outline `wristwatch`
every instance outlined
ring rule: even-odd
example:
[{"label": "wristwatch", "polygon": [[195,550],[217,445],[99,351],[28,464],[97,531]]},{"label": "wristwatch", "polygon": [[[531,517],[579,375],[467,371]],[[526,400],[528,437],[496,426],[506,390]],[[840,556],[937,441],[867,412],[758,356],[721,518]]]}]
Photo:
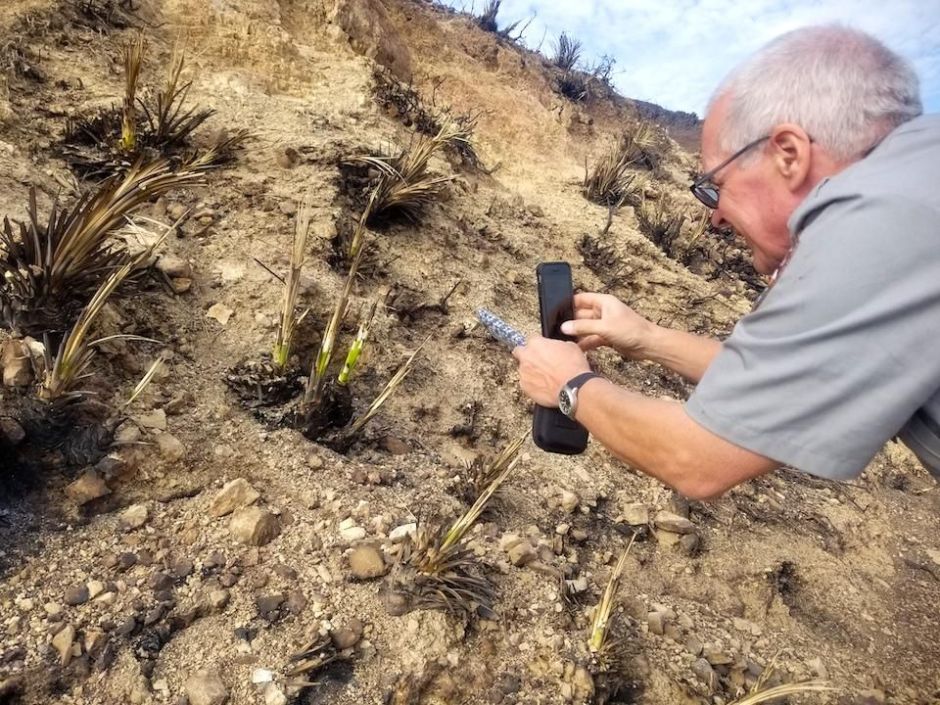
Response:
[{"label": "wristwatch", "polygon": [[576,376],[563,386],[559,394],[559,410],[569,418],[574,419],[577,408],[578,392],[579,388],[589,380],[601,376],[593,372],[586,372]]}]

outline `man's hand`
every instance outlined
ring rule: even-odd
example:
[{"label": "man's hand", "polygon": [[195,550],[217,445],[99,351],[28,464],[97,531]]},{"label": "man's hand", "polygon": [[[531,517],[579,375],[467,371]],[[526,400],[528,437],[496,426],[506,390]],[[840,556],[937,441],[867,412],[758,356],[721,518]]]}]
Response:
[{"label": "man's hand", "polygon": [[581,349],[586,351],[605,346],[613,348],[624,357],[630,359],[645,359],[648,354],[648,341],[657,327],[653,323],[642,317],[612,295],[592,293],[581,293],[574,296],[574,320],[563,324],[561,329],[565,334],[576,336]]},{"label": "man's hand", "polygon": [[524,393],[538,404],[545,407],[554,408],[558,406],[559,393],[565,384],[579,374],[590,371],[590,367],[583,351],[575,343],[549,339],[539,336],[532,336],[526,340],[526,345],[514,348],[512,355],[519,361],[520,384]]}]

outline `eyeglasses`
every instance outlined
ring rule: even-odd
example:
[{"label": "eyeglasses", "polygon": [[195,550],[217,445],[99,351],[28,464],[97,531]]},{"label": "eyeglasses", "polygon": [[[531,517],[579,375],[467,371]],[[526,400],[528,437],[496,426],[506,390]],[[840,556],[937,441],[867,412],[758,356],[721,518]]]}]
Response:
[{"label": "eyeglasses", "polygon": [[690,188],[691,192],[702,204],[711,209],[716,209],[718,205],[720,192],[718,186],[711,180],[718,172],[759,144],[771,137],[766,135],[745,145],[731,156],[713,169],[695,178]]}]

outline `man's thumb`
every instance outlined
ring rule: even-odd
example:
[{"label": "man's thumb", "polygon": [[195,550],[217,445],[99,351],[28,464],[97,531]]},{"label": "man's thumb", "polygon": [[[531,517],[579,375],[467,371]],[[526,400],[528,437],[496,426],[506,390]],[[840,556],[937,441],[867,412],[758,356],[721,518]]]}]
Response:
[{"label": "man's thumb", "polygon": [[600,321],[595,319],[584,319],[582,320],[573,320],[562,323],[561,330],[565,335],[576,336],[583,336],[597,334],[601,333]]}]

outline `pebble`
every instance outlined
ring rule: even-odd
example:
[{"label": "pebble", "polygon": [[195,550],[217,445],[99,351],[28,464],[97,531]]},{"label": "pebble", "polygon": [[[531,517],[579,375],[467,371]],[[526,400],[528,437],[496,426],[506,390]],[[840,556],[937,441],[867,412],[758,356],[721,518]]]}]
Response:
[{"label": "pebble", "polygon": [[709,661],[704,658],[699,658],[691,664],[691,669],[694,674],[707,685],[710,691],[714,689],[716,684],[716,679],[714,671]]},{"label": "pebble", "polygon": [[277,684],[270,682],[264,686],[263,691],[264,705],[285,705],[289,702],[286,695]]},{"label": "pebble", "polygon": [[568,490],[563,490],[561,494],[560,504],[563,509],[568,512],[574,512],[580,502],[579,496],[575,493]]},{"label": "pebble", "polygon": [[171,278],[191,278],[193,271],[192,266],[185,260],[178,256],[170,254],[164,254],[159,257],[156,264],[156,269]]},{"label": "pebble", "polygon": [[72,645],[74,641],[76,633],[75,627],[70,624],[58,631],[52,640],[52,645],[58,653],[60,657],[60,664],[63,668],[68,665],[72,657]]},{"label": "pebble", "polygon": [[103,593],[105,589],[105,585],[103,582],[96,580],[92,580],[87,583],[87,586],[90,599],[94,599]]},{"label": "pebble", "polygon": [[206,315],[210,318],[217,320],[222,326],[226,325],[234,313],[233,309],[221,303],[216,303],[209,308]]},{"label": "pebble", "polygon": [[688,534],[695,532],[695,527],[690,520],[677,514],[666,511],[661,511],[656,514],[654,521],[655,528],[678,534]]},{"label": "pebble", "polygon": [[376,578],[385,575],[387,568],[381,551],[373,545],[365,544],[354,548],[348,556],[349,569],[354,578],[361,580]]},{"label": "pebble", "polygon": [[508,549],[507,553],[510,561],[514,566],[521,567],[531,563],[539,556],[534,548],[527,540],[522,540],[517,543]]},{"label": "pebble", "polygon": [[261,495],[245,478],[238,478],[225,484],[210,504],[209,512],[212,517],[222,517],[237,509],[251,505],[259,499]]},{"label": "pebble", "polygon": [[255,605],[258,612],[262,616],[275,611],[284,603],[286,598],[284,594],[280,593],[273,593],[271,594],[263,595],[256,598]]},{"label": "pebble", "polygon": [[233,516],[230,523],[230,530],[236,539],[245,544],[256,546],[265,545],[279,535],[281,529],[279,520],[271,513],[256,507],[250,507],[237,511]]},{"label": "pebble", "polygon": [[649,509],[643,503],[631,503],[624,506],[621,511],[620,520],[629,525],[634,526],[647,525],[649,522]]},{"label": "pebble", "polygon": [[24,341],[15,339],[8,339],[0,347],[0,365],[3,371],[3,385],[10,387],[21,387],[28,386],[33,380],[31,357],[27,345]]},{"label": "pebble", "polygon": [[361,621],[357,619],[351,619],[342,628],[331,631],[331,638],[335,647],[339,650],[347,649],[356,645],[362,638],[364,627]]},{"label": "pebble", "polygon": [[647,616],[647,622],[650,632],[657,635],[663,636],[666,622],[666,615],[662,612],[654,612],[649,613]]},{"label": "pebble", "polygon": [[682,535],[678,542],[680,551],[686,556],[693,557],[697,556],[701,551],[701,540],[697,533],[692,533],[688,534]]},{"label": "pebble", "polygon": [[99,498],[110,494],[110,490],[104,481],[93,471],[89,470],[84,473],[76,480],[66,486],[65,493],[67,497],[80,506]]},{"label": "pebble", "polygon": [[417,523],[407,523],[394,528],[388,535],[390,540],[395,541],[400,541],[410,536],[410,537],[414,538],[417,532]]},{"label": "pebble", "polygon": [[161,455],[165,459],[172,462],[180,460],[185,454],[185,447],[176,437],[168,433],[161,433],[156,438],[157,445]]},{"label": "pebble", "polygon": [[228,590],[224,589],[211,590],[208,596],[209,603],[212,608],[216,610],[221,610],[226,607],[230,599],[230,594]]},{"label": "pebble", "polygon": [[149,512],[147,507],[142,504],[137,504],[129,507],[120,514],[119,520],[119,524],[122,529],[126,531],[130,531],[141,527],[146,523],[149,517]]},{"label": "pebble", "polygon": [[67,589],[64,595],[64,601],[67,605],[74,606],[83,604],[89,600],[90,595],[88,587],[84,584],[80,584],[71,587]]},{"label": "pebble", "polygon": [[156,409],[148,413],[137,416],[135,420],[139,426],[149,429],[163,431],[167,431],[167,420],[165,411],[162,409]]},{"label": "pebble", "polygon": [[218,672],[214,670],[200,670],[185,681],[185,689],[190,705],[223,705],[228,701],[229,693]]}]

